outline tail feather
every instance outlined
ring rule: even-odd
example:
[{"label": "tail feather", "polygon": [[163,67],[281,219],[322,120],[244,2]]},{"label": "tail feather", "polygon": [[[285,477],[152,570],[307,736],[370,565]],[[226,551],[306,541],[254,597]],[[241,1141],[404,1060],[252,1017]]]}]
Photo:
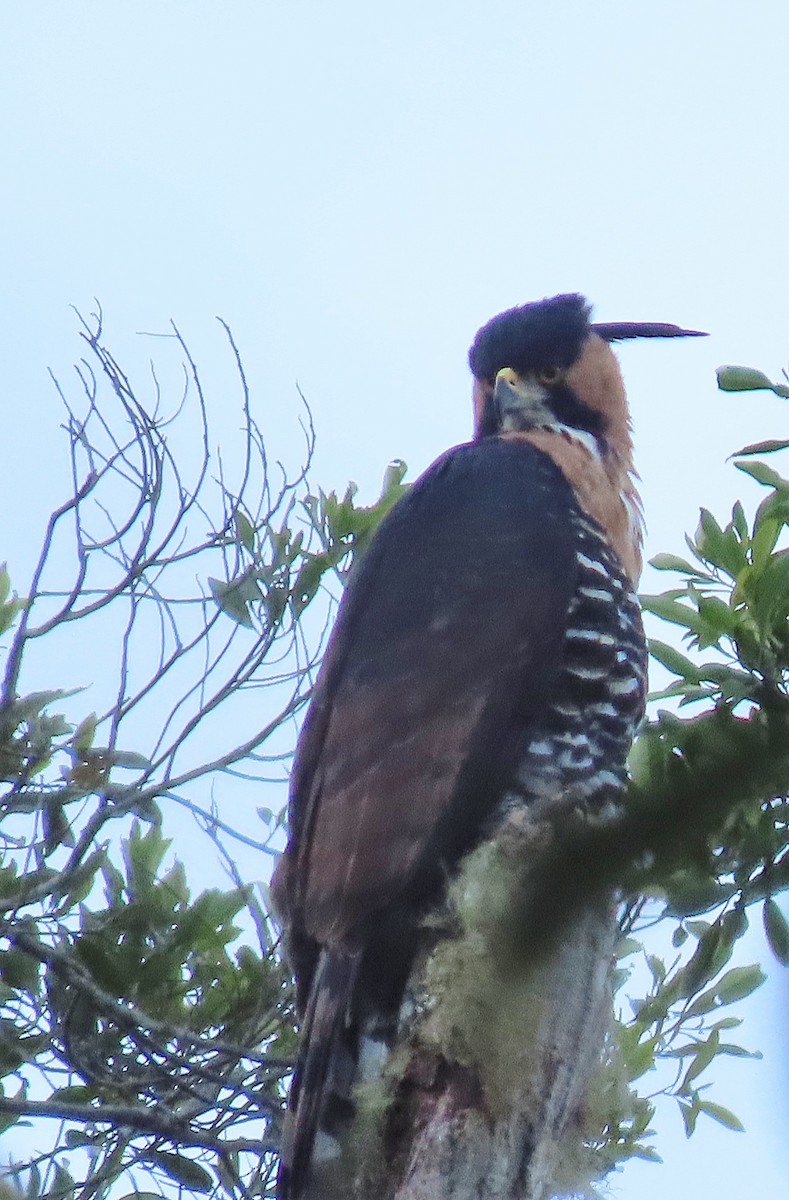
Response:
[{"label": "tail feather", "polygon": [[358,966],[358,958],[327,947],[321,953],[302,1027],[301,1049],[291,1089],[277,1182],[277,1200],[302,1200],[309,1183],[313,1154],[325,1105],[331,1091],[341,1038],[348,1014]]}]

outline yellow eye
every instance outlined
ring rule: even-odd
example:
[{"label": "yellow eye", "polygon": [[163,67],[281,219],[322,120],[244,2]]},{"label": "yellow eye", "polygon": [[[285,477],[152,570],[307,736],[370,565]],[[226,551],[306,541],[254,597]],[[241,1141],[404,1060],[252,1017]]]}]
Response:
[{"label": "yellow eye", "polygon": [[554,386],[558,384],[563,380],[565,372],[562,368],[556,367],[546,367],[538,372],[537,377],[539,382],[546,386]]}]

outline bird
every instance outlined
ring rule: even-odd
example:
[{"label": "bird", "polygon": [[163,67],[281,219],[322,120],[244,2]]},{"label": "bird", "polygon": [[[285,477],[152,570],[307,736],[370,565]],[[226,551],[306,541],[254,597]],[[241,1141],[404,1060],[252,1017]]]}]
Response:
[{"label": "bird", "polygon": [[637,322],[595,323],[583,295],[563,294],[509,308],[481,326],[470,349],[474,427],[472,439],[443,453],[392,507],[351,572],[297,743],[289,793],[288,841],[271,881],[272,897],[295,981],[302,1044],[291,1088],[278,1181],[279,1200],[333,1195],[320,1166],[337,1158],[354,1113],[354,1086],[380,1068],[390,1053],[425,945],[434,945],[448,891],[478,847],[494,842],[505,823],[562,805],[562,810],[600,815],[623,801],[628,750],[645,708],[646,646],[635,589],[640,572],[643,529],[625,388],[611,343],[626,339],[704,336],[676,325]]}]

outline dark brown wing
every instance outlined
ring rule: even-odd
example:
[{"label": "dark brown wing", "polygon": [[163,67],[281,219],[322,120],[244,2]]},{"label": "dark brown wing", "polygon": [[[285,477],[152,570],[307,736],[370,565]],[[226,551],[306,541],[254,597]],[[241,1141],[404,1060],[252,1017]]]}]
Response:
[{"label": "dark brown wing", "polygon": [[450,450],[425,473],[386,518],[350,579],[299,742],[291,788],[289,844],[273,886],[293,941],[353,948],[367,939],[377,913],[435,876],[470,846],[510,774],[533,721],[550,695],[577,570],[569,513],[574,505],[571,489],[550,460],[526,442],[488,439]]}]

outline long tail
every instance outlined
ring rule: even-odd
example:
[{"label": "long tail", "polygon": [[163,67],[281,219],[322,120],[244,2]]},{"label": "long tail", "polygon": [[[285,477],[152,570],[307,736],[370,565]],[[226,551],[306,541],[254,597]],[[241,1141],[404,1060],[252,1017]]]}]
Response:
[{"label": "long tail", "polygon": [[314,1148],[324,1107],[331,1091],[342,1034],[350,1004],[358,965],[357,958],[328,947],[321,953],[301,1031],[302,1039],[298,1063],[291,1089],[277,1182],[277,1200],[302,1200],[309,1182]]}]

